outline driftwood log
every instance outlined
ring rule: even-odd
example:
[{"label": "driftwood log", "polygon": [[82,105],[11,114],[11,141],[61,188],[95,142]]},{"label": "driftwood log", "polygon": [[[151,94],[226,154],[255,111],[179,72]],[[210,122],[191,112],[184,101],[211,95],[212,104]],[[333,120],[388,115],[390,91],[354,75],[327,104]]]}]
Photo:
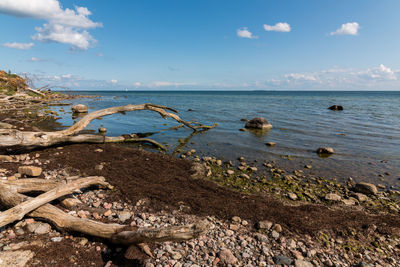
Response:
[{"label": "driftwood log", "polygon": [[153,140],[144,138],[139,138],[134,135],[127,135],[116,137],[110,137],[99,135],[79,134],[79,132],[86,128],[91,121],[97,118],[118,113],[123,113],[128,111],[147,110],[156,112],[164,118],[169,117],[189,128],[194,131],[210,129],[216,126],[217,124],[210,126],[192,123],[182,120],[179,116],[168,111],[178,112],[174,109],[163,106],[147,103],[148,104],[128,105],[108,108],[96,111],[88,114],[83,117],[76,123],[70,127],[64,130],[51,132],[40,132],[20,131],[16,129],[0,129],[0,150],[7,151],[7,152],[25,150],[31,150],[37,148],[41,148],[59,144],[70,143],[98,143],[121,142],[148,142],[154,144],[160,148],[165,149],[162,145]]},{"label": "driftwood log", "polygon": [[[88,178],[74,179],[70,183],[62,184],[51,181],[36,179],[23,179],[15,181],[0,181],[0,200],[1,204],[11,209],[4,212],[0,213],[0,225],[3,226],[10,223],[16,219],[20,219],[26,215],[35,218],[42,219],[49,222],[60,230],[78,232],[88,235],[105,239],[117,244],[130,245],[154,242],[175,241],[183,241],[195,238],[205,233],[208,229],[208,225],[207,221],[200,221],[194,224],[189,225],[158,228],[136,228],[118,224],[107,224],[88,219],[75,217],[48,203],[50,201],[70,193],[79,188],[97,184],[104,186],[108,186],[103,177],[86,177]],[[35,198],[28,197],[22,194],[34,191],[48,191]],[[9,214],[14,214],[11,218],[6,217]]]}]

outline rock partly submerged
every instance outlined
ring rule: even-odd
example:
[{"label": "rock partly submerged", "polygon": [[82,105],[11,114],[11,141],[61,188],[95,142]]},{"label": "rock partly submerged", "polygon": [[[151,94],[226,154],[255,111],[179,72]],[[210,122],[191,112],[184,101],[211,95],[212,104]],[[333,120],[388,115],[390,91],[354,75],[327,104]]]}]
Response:
[{"label": "rock partly submerged", "polygon": [[88,107],[86,105],[80,104],[76,104],[78,105],[75,105],[71,108],[74,113],[87,113],[88,111]]},{"label": "rock partly submerged", "polygon": [[328,108],[329,109],[333,111],[343,111],[344,110],[343,106],[339,105],[333,105]]},{"label": "rock partly submerged", "polygon": [[319,155],[331,155],[335,153],[334,149],[330,147],[321,147],[317,149],[316,152]]},{"label": "rock partly submerged", "polygon": [[264,130],[268,130],[272,128],[272,126],[265,118],[261,117],[257,117],[252,119],[245,124],[245,128],[252,129]]}]

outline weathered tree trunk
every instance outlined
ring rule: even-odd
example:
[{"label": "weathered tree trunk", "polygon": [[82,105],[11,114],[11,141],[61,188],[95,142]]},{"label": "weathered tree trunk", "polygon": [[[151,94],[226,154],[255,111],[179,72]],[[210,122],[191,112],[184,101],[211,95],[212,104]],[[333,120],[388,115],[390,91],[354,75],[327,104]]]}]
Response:
[{"label": "weathered tree trunk", "polygon": [[91,121],[97,118],[118,113],[122,113],[128,111],[145,110],[149,110],[157,112],[164,118],[170,117],[195,131],[199,130],[210,129],[216,126],[216,125],[211,126],[192,124],[183,120],[175,114],[166,111],[168,110],[175,112],[173,109],[163,106],[151,104],[141,104],[139,105],[128,105],[124,106],[107,108],[90,113],[85,116],[79,121],[72,126],[64,130],[52,132],[25,132],[14,129],[0,129],[0,149],[8,151],[19,150],[29,150],[42,147],[47,147],[58,144],[67,143],[81,143],[85,142],[92,143],[123,142],[149,142],[161,148],[165,149],[162,145],[151,139],[136,138],[132,136],[129,139],[122,136],[118,137],[104,137],[100,135],[78,135]]},{"label": "weathered tree trunk", "polygon": [[[58,208],[50,204],[44,204],[27,214],[31,217],[43,219],[49,222],[59,229],[64,230],[83,233],[84,234],[109,240],[114,243],[127,245],[154,242],[175,241],[182,241],[195,238],[205,233],[208,229],[208,225],[207,221],[200,221],[194,224],[184,226],[180,226],[159,228],[135,228],[124,225],[116,224],[109,224],[98,222],[93,220],[75,217],[64,212]],[[16,181],[0,181],[0,202],[5,206],[11,208],[28,202],[37,202],[35,198],[31,198],[21,194],[21,192],[40,191],[49,191],[41,195],[42,196],[55,190],[60,187],[71,185],[69,184],[58,186],[49,181],[38,182],[39,179],[25,179]],[[97,182],[103,183],[102,179],[98,180],[93,179],[84,183],[87,184]],[[75,188],[82,183],[81,178],[70,183],[76,184]],[[26,213],[27,209],[17,214],[21,215]],[[47,198],[49,201],[55,198]],[[29,180],[32,180],[31,185]],[[41,204],[45,201],[40,201]],[[102,185],[109,185],[105,183]]]},{"label": "weathered tree trunk", "polygon": [[[11,208],[6,211],[0,213],[0,227],[2,227],[17,220],[21,219],[28,213],[45,204],[62,196],[70,194],[79,189],[82,188],[97,184],[98,185],[106,185],[104,177],[88,177],[73,181],[67,184],[62,184],[55,188],[50,190],[47,192],[42,194],[35,198],[30,199]],[[15,192],[10,186],[0,185],[0,200],[4,192]]]}]

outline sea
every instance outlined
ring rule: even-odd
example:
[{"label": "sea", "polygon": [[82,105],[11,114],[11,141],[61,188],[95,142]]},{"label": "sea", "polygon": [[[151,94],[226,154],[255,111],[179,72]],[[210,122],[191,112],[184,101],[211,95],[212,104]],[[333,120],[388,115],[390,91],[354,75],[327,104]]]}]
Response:
[{"label": "sea", "polygon": [[[150,111],[137,111],[111,115],[92,122],[87,129],[95,134],[100,126],[107,128],[107,135],[114,136],[133,133],[153,133],[150,138],[168,146],[168,153],[173,154],[181,149],[185,151],[195,149],[200,156],[215,156],[224,160],[237,162],[237,158],[243,156],[250,165],[258,166],[261,171],[263,162],[273,162],[289,172],[300,169],[315,176],[345,181],[351,177],[356,181],[364,181],[383,184],[388,187],[400,188],[400,92],[379,91],[252,91],[81,91],[67,93],[83,95],[99,96],[95,98],[80,98],[65,102],[89,105],[89,112],[105,108],[130,104],[152,103],[167,106],[178,110],[181,118],[187,121],[195,121],[206,125],[219,124],[214,129],[193,135],[191,130],[187,128],[172,130],[167,129],[179,125],[172,119],[163,119],[157,113]],[[246,123],[241,119],[251,119],[255,117],[263,117],[274,126],[270,131],[239,131]],[[80,118],[73,118],[70,107],[51,107],[60,114],[59,121],[65,128]],[[326,158],[319,157],[315,152],[320,147],[332,147],[336,153]],[[332,111],[327,108],[332,105],[340,105],[344,107],[344,111]],[[267,146],[266,142],[275,142],[275,146]],[[304,168],[308,164],[311,169]]]}]

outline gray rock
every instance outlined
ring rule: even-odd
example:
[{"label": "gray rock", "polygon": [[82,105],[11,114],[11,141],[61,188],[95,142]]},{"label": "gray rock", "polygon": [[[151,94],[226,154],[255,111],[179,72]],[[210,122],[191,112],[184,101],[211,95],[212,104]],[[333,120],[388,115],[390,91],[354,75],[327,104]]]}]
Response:
[{"label": "gray rock", "polygon": [[74,113],[86,113],[88,112],[88,108],[87,106],[82,104],[77,104],[79,105],[75,105],[71,108]]},{"label": "gray rock", "polygon": [[124,222],[130,219],[132,215],[131,214],[129,211],[121,211],[120,213],[119,211],[118,217],[121,222]]},{"label": "gray rock", "polygon": [[276,255],[278,256],[274,256],[273,259],[274,263],[278,265],[291,265],[293,261],[291,258],[281,255]]},{"label": "gray rock", "polygon": [[376,195],[378,192],[377,188],[375,185],[368,183],[362,182],[355,184],[354,191],[356,192],[368,195]]},{"label": "gray rock", "polygon": [[245,124],[245,128],[256,129],[267,130],[272,128],[272,126],[266,119],[261,117],[257,117],[252,119]]},{"label": "gray rock", "polygon": [[334,193],[330,193],[326,195],[325,198],[326,200],[331,201],[339,201],[341,200],[341,196],[340,196],[337,194]]},{"label": "gray rock", "polygon": [[51,231],[51,227],[49,224],[45,223],[38,222],[34,222],[26,225],[25,228],[28,232],[38,234],[46,234],[50,232]]},{"label": "gray rock", "polygon": [[267,230],[271,229],[271,228],[273,224],[272,222],[265,220],[266,221],[262,221],[258,222],[256,226],[258,229]]},{"label": "gray rock", "polygon": [[354,193],[354,196],[358,201],[363,202],[367,200],[368,200],[368,198],[365,194],[359,193]]},{"label": "gray rock", "polygon": [[239,261],[237,259],[229,249],[223,249],[218,253],[218,257],[220,258],[222,264],[235,264]]},{"label": "gray rock", "polygon": [[277,231],[273,230],[271,233],[271,235],[274,239],[278,239],[280,235],[279,234]]},{"label": "gray rock", "polygon": [[335,153],[333,148],[327,147],[320,147],[322,148],[318,148],[316,152],[317,154],[322,155],[330,155]]}]

